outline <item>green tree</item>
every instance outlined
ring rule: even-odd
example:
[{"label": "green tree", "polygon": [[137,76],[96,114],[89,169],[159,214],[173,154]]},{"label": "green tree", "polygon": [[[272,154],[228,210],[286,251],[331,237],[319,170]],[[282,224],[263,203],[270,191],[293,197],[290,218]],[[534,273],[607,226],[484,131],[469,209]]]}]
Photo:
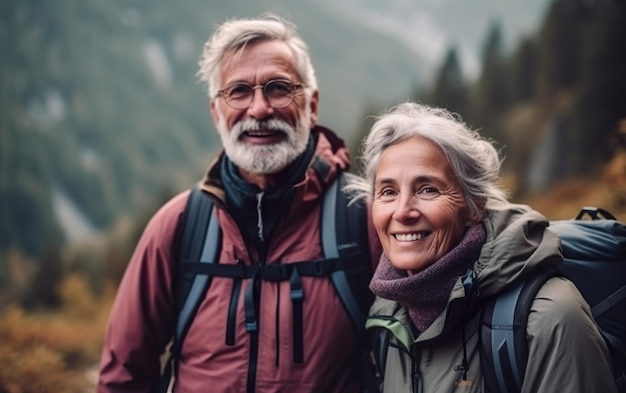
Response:
[{"label": "green tree", "polygon": [[582,34],[588,12],[580,0],[554,0],[548,11],[539,35],[538,60],[538,68],[539,92],[541,99],[548,100],[561,90],[574,87],[578,79],[579,73],[579,63]]},{"label": "green tree", "polygon": [[498,132],[497,121],[509,104],[507,77],[507,72],[503,46],[502,29],[499,22],[493,22],[488,32],[482,52],[482,67],[481,74],[474,92],[476,96],[472,101],[473,109],[471,113],[471,118],[476,126],[483,129],[484,134],[497,140],[504,140],[503,136]]},{"label": "green tree", "polygon": [[626,53],[624,45],[626,34],[626,4],[622,1],[604,1],[594,3],[589,10],[590,17],[585,29],[581,47],[580,66],[580,79],[577,85],[573,114],[574,134],[576,150],[572,155],[579,159],[574,162],[576,172],[589,173],[598,169],[599,164],[605,161],[610,155],[609,136],[617,130],[618,122],[626,116]]},{"label": "green tree", "polygon": [[527,37],[520,42],[509,67],[511,76],[510,79],[510,98],[512,103],[525,102],[529,102],[535,96],[536,88],[536,83],[535,78],[537,67],[536,68],[537,56],[537,45],[534,39]]},{"label": "green tree", "polygon": [[436,106],[444,107],[453,112],[460,113],[463,117],[467,113],[467,90],[459,60],[456,47],[450,47],[440,68],[431,94],[430,103]]}]

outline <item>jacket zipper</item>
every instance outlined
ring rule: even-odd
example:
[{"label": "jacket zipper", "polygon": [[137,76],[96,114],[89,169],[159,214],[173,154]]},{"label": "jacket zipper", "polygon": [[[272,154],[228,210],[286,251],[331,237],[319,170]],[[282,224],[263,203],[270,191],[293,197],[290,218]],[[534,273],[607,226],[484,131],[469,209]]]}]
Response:
[{"label": "jacket zipper", "polygon": [[[247,380],[247,393],[254,393],[256,389],[256,377],[258,366],[259,338],[259,333],[260,325],[258,321],[259,317],[257,312],[257,321],[258,327],[256,331],[249,332],[250,337],[249,356]],[[261,258],[258,262],[259,265],[263,265],[267,256],[267,248],[264,244],[262,206],[264,192],[261,192],[256,195],[257,223],[257,236],[263,249],[258,250]],[[249,284],[254,286],[254,281]],[[259,297],[261,290],[259,287]],[[259,301],[258,297],[255,301]]]},{"label": "jacket zipper", "polygon": [[420,354],[417,349],[413,348],[411,351],[411,357],[412,361],[411,370],[411,389],[413,393],[421,393],[421,381],[420,358]]},{"label": "jacket zipper", "polygon": [[[247,381],[247,393],[254,393],[256,389],[256,377],[258,366],[259,336],[260,324],[258,324],[257,330],[249,333],[250,335],[250,342],[249,361]],[[260,260],[258,262],[259,265],[263,265],[266,263],[267,255],[269,251],[269,245],[265,242],[272,238],[272,234],[269,234],[268,239],[265,239],[264,232],[264,227],[262,209],[262,201],[263,203],[264,192],[261,192],[256,195],[257,206],[257,233],[261,248],[259,251]],[[284,214],[293,191],[291,189],[286,192],[285,202],[282,206],[279,218],[283,216]],[[280,223],[280,218],[278,219],[272,232],[273,232]],[[259,298],[261,289],[259,288]],[[259,318],[257,314],[257,324]]]},{"label": "jacket zipper", "polygon": [[263,224],[262,207],[262,201],[264,194],[264,192],[260,192],[256,197],[257,201],[257,221],[258,237],[261,243],[265,242],[264,241],[264,233],[263,235],[264,228]]}]

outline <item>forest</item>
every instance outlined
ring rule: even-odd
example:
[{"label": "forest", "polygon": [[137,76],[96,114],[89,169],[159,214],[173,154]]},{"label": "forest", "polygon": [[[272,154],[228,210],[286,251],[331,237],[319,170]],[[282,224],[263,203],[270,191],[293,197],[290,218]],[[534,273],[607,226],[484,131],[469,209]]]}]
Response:
[{"label": "forest", "polygon": [[[12,0],[0,4],[0,46],[4,52],[0,65],[0,360],[0,392],[18,393],[53,392],[84,392],[92,390],[107,318],[115,291],[135,244],[151,214],[173,194],[196,181],[220,145],[208,122],[205,93],[194,78],[197,47],[210,31],[193,1],[185,1],[172,13],[137,0],[127,2],[131,10],[120,14],[114,2]],[[472,80],[464,76],[458,47],[451,44],[430,81],[411,73],[409,63],[393,63],[403,82],[380,81],[413,86],[407,98],[447,108],[497,143],[506,158],[502,176],[515,201],[530,204],[551,219],[572,218],[583,204],[607,208],[624,221],[626,215],[626,2],[619,0],[553,0],[536,31],[522,38],[511,51],[503,47],[503,24],[493,21],[482,44],[480,76]],[[87,219],[90,236],[72,242],[55,213],[54,201],[69,196]],[[355,158],[374,115],[401,101],[399,93],[362,107],[354,130],[345,135]],[[143,55],[159,57],[161,45],[170,57],[169,67],[147,71]],[[168,26],[182,23],[197,35],[176,34]],[[140,51],[129,43],[135,40],[150,43]],[[223,14],[235,16],[236,12],[224,5]],[[330,115],[326,119],[330,124],[340,121]]]}]

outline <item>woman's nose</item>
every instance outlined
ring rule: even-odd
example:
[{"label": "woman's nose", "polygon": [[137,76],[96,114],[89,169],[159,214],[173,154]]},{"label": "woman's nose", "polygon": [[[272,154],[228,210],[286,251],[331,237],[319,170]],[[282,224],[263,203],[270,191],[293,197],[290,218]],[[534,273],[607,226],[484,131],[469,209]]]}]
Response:
[{"label": "woman's nose", "polygon": [[407,196],[403,196],[399,199],[395,211],[392,217],[398,221],[404,221],[412,219],[418,218],[420,214],[418,207],[418,200],[412,195]]}]

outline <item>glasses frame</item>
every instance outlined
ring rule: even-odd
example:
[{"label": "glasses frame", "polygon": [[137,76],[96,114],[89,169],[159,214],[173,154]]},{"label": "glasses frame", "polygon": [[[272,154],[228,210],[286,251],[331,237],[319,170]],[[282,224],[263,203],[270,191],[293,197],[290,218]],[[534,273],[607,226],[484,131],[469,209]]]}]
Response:
[{"label": "glasses frame", "polygon": [[[229,107],[239,110],[249,108],[254,98],[254,91],[257,89],[261,89],[264,98],[272,108],[279,109],[289,106],[294,100],[296,91],[303,88],[303,84],[295,84],[286,79],[273,79],[261,84],[254,85],[244,82],[238,82],[228,85],[217,92],[215,98],[221,97]],[[271,99],[267,95],[265,90],[270,84],[276,82],[283,82],[287,84],[289,88],[289,92],[287,96],[290,100],[283,105],[277,106],[273,104]],[[229,96],[226,92],[228,90],[234,86],[241,86],[242,84],[251,88],[252,94],[250,94],[249,101],[245,106],[241,106],[233,105]]]}]

